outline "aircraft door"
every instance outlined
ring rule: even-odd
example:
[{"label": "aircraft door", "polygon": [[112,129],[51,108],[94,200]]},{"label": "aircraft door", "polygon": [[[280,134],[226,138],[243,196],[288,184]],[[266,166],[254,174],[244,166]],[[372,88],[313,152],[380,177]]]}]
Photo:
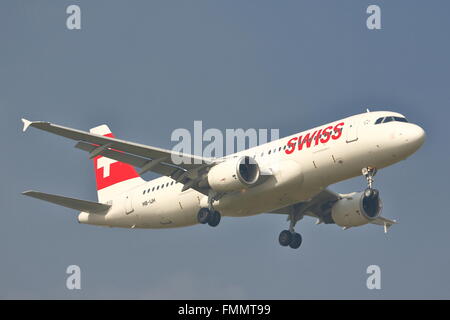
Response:
[{"label": "aircraft door", "polygon": [[134,210],[132,201],[132,197],[130,195],[126,195],[125,198],[125,214],[127,214],[127,215],[133,212]]},{"label": "aircraft door", "polygon": [[358,126],[356,121],[352,121],[354,122],[349,123],[347,130],[346,138],[346,142],[349,143],[353,142],[358,140]]}]

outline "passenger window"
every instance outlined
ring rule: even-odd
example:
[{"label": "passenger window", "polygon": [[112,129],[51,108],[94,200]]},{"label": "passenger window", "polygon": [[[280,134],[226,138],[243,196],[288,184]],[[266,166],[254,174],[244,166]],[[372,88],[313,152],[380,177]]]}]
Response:
[{"label": "passenger window", "polygon": [[144,190],[143,193],[144,194],[147,192]]}]

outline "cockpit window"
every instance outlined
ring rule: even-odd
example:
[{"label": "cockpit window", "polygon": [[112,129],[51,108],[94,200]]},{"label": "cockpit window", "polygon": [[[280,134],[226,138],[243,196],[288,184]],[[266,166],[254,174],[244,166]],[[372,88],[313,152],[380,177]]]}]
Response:
[{"label": "cockpit window", "polygon": [[406,118],[402,117],[394,117],[388,116],[390,117],[382,117],[377,119],[375,123],[376,124],[385,123],[394,121],[401,122],[408,122]]},{"label": "cockpit window", "polygon": [[394,121],[405,122],[407,123],[408,122],[406,118],[402,117],[393,117],[394,119]]},{"label": "cockpit window", "polygon": [[382,118],[378,118],[375,123],[375,124],[379,124],[383,122],[381,121],[385,118],[383,116]]}]

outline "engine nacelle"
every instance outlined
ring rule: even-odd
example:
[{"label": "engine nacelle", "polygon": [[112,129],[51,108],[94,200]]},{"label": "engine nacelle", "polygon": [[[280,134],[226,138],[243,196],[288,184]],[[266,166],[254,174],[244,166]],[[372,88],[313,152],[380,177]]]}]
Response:
[{"label": "engine nacelle", "polygon": [[208,173],[207,180],[210,187],[215,191],[222,192],[234,191],[251,186],[257,182],[260,176],[260,170],[258,165],[255,160],[247,156],[244,156],[240,158],[229,159],[212,167]]},{"label": "engine nacelle", "polygon": [[380,215],[382,208],[382,203],[377,189],[367,189],[363,192],[353,193],[345,196],[336,202],[331,209],[331,216],[336,224],[342,227],[354,227],[366,224],[375,219]]}]

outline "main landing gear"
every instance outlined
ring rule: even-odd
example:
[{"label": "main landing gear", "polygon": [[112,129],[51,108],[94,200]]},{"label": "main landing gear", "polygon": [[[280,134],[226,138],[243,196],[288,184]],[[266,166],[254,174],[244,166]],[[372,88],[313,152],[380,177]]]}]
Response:
[{"label": "main landing gear", "polygon": [[221,215],[219,211],[214,210],[213,205],[214,200],[217,200],[217,195],[215,192],[211,191],[208,196],[208,208],[200,208],[197,215],[197,219],[200,224],[207,224],[212,227],[216,227],[220,222],[221,218]]},{"label": "main landing gear", "polygon": [[293,249],[298,249],[300,246],[302,242],[302,237],[299,233],[295,232],[294,228],[297,222],[303,218],[303,217],[302,213],[301,215],[298,209],[294,207],[294,208],[290,214],[289,213],[289,217],[290,223],[289,230],[284,230],[280,233],[279,237],[279,241],[280,245],[286,247],[288,246]]},{"label": "main landing gear", "polygon": [[279,238],[279,242],[281,246],[288,246],[294,249],[295,249],[299,248],[302,242],[302,236],[298,233],[287,230],[284,230],[280,233]]},{"label": "main landing gear", "polygon": [[217,211],[215,210],[211,210],[207,208],[201,208],[198,213],[197,216],[198,222],[202,224],[207,224],[212,227],[216,227],[220,222],[221,218],[221,214]]}]

